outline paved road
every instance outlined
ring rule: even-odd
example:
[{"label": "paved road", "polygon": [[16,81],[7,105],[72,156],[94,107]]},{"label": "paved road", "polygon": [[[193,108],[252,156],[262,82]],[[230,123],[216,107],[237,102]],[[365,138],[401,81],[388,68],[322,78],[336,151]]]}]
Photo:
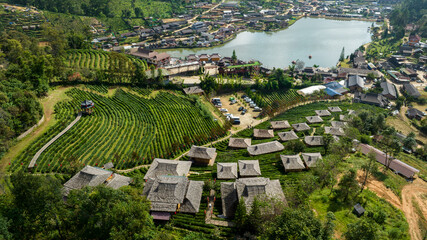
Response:
[{"label": "paved road", "polygon": [[82,114],[80,111],[79,113],[75,120],[69,124],[66,128],[53,138],[38,151],[32,159],[29,165],[28,164],[28,168],[33,168],[36,163],[37,160],[41,154],[45,150],[60,137],[68,131],[72,127],[81,119]]}]

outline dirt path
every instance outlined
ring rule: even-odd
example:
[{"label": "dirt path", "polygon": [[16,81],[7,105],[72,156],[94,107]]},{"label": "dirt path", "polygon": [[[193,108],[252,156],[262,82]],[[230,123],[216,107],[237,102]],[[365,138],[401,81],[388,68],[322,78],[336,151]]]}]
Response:
[{"label": "dirt path", "polygon": [[63,100],[68,99],[67,94],[66,96],[65,92],[72,87],[60,87],[51,91],[48,96],[40,100],[43,107],[43,113],[45,117],[45,121],[38,127],[32,132],[22,139],[9,149],[8,153],[1,159],[0,164],[0,172],[4,172],[7,165],[10,162],[33,141],[42,134],[50,127],[56,123],[56,119],[53,117],[54,111],[54,107],[56,103]]},{"label": "dirt path", "polygon": [[[427,228],[426,230],[427,223],[425,219],[427,215],[427,183],[422,180],[418,178],[411,184],[406,185],[402,190],[402,210],[405,214],[407,221],[409,225],[409,229],[412,240],[425,240],[427,236]],[[414,202],[419,206],[419,209],[417,210],[416,206]]]},{"label": "dirt path", "polygon": [[[366,188],[372,191],[403,212],[409,225],[409,232],[412,240],[425,240],[427,232],[425,216],[427,216],[427,183],[422,180],[423,179],[418,178],[403,187],[401,194],[402,200],[381,182],[369,176],[366,186]],[[361,184],[362,180],[362,171],[358,171],[358,180]],[[416,204],[420,207],[417,209]]]}]

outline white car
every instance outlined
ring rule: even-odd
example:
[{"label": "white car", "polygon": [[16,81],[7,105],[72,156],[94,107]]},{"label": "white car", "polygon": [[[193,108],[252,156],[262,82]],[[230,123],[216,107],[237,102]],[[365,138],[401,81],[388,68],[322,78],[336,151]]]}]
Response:
[{"label": "white car", "polygon": [[224,108],[221,108],[220,111],[223,112],[228,112],[228,110]]},{"label": "white car", "polygon": [[252,103],[253,104],[250,104],[251,109],[252,108],[256,107],[256,104]]}]

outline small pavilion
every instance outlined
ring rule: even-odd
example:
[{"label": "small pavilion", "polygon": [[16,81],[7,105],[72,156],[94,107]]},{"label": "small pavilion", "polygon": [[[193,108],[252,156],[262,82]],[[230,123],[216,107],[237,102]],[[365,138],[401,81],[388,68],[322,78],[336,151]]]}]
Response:
[{"label": "small pavilion", "polygon": [[83,113],[90,114],[93,112],[94,105],[93,101],[89,100],[86,100],[81,103],[81,110]]}]

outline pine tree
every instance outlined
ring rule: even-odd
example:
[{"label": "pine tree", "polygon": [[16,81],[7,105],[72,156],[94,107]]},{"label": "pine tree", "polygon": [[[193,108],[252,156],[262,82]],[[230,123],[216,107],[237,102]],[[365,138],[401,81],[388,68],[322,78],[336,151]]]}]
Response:
[{"label": "pine tree", "polygon": [[344,47],[343,47],[340,57],[339,61],[344,61],[345,57],[345,51]]}]

